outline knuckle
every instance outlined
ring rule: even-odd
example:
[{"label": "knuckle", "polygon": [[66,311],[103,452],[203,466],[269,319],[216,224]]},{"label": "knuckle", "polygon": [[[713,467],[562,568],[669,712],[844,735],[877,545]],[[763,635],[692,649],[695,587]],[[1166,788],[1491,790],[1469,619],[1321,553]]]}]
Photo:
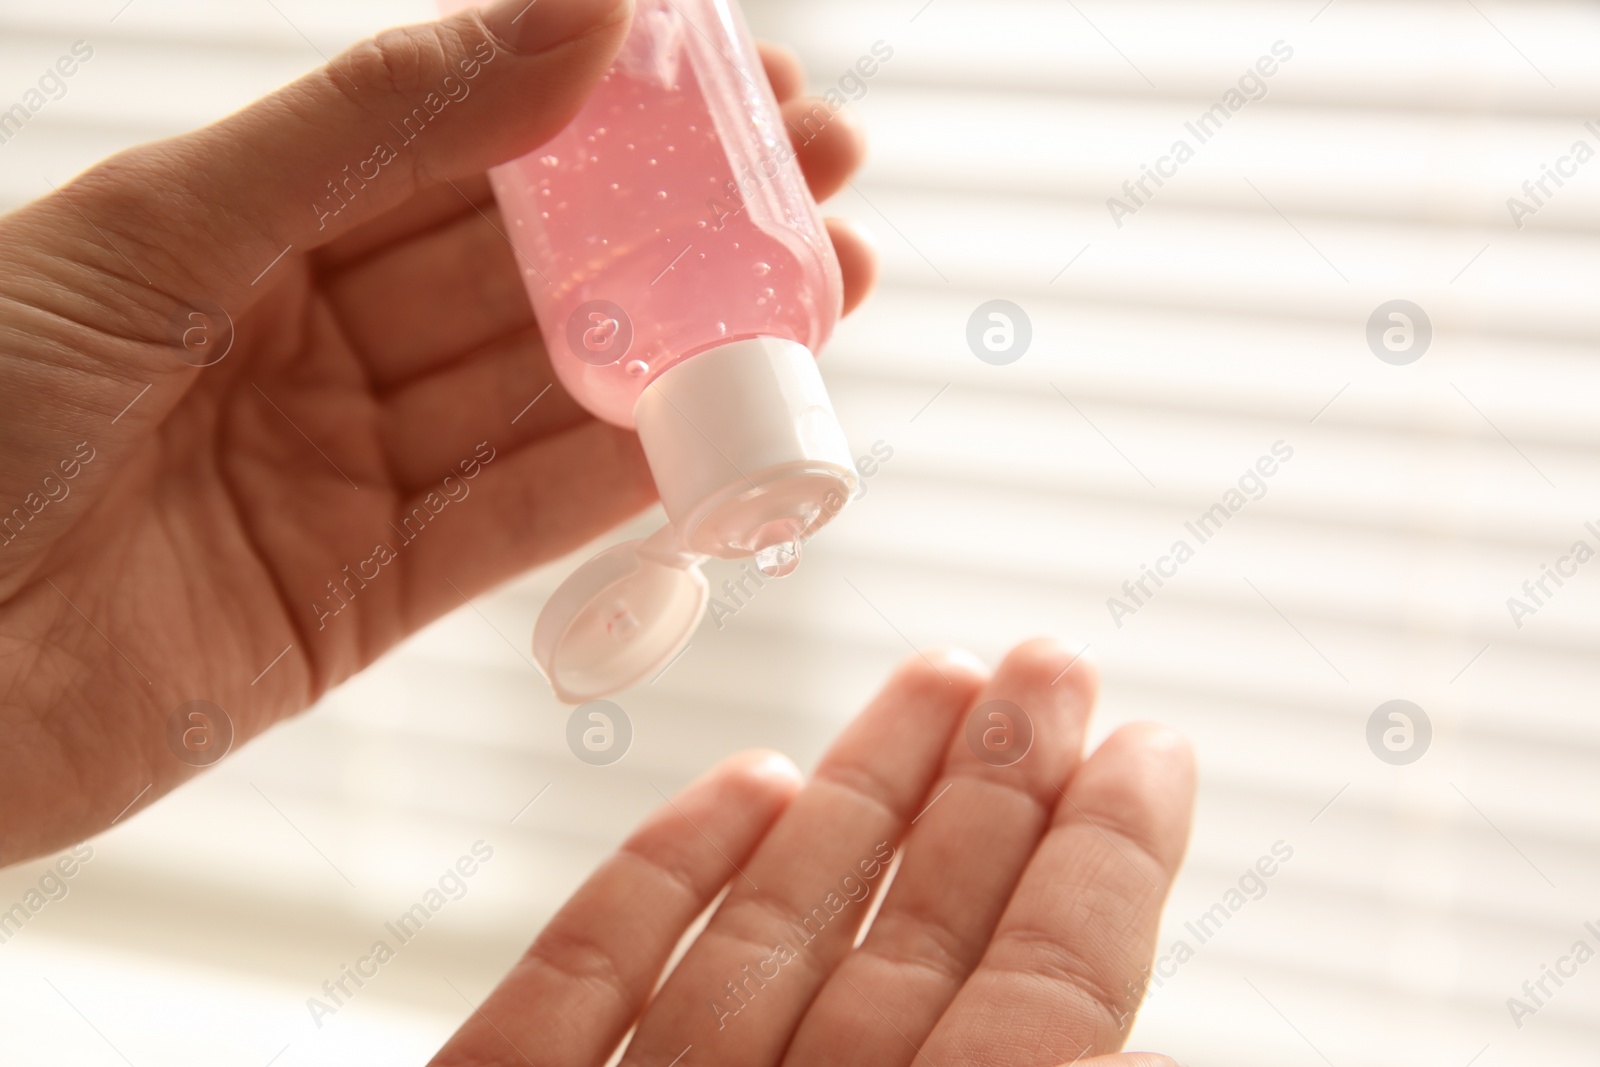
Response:
[{"label": "knuckle", "polygon": [[1064,802],[1057,810],[1066,820],[1083,824],[1098,838],[1108,852],[1113,852],[1129,863],[1155,888],[1171,880],[1171,872],[1163,859],[1158,829],[1159,819],[1146,792],[1130,784],[1110,789],[1090,807]]},{"label": "knuckle", "polygon": [[1009,971],[1052,982],[1112,1030],[1139,1004],[1132,990],[1117,989],[1099,973],[1094,963],[1063,938],[1049,931],[1016,927],[996,937],[991,947],[995,969],[1003,973]]},{"label": "knuckle", "polygon": [[358,99],[365,96],[414,92],[443,76],[447,63],[444,44],[431,26],[413,26],[385,30],[353,46],[330,66],[329,76],[342,91]]},{"label": "knuckle", "polygon": [[188,233],[193,204],[200,202],[203,191],[187,178],[183,160],[185,137],[128,148],[91,166],[62,190],[62,214],[69,226],[82,226],[98,238],[85,247],[98,250],[78,261],[104,274],[139,283],[134,304],[143,310],[141,317],[154,316],[162,321],[180,300],[178,293],[189,277],[184,250],[170,236]]},{"label": "knuckle", "polygon": [[563,925],[553,924],[530,948],[525,959],[526,964],[542,968],[571,984],[613,996],[625,996],[628,986],[616,959],[599,943],[587,934]]},{"label": "knuckle", "polygon": [[698,869],[693,856],[676,844],[650,840],[628,840],[619,851],[619,856],[643,866],[663,890],[675,892],[690,900],[698,900],[703,893],[697,873]]},{"label": "knuckle", "polygon": [[181,169],[171,166],[172,147],[164,141],[125,149],[94,165],[76,179],[69,188],[74,201],[102,226],[137,232],[172,221],[172,206],[181,201],[171,194],[190,191],[172,188],[181,176]]},{"label": "knuckle", "polygon": [[874,937],[869,938],[862,951],[875,956],[894,969],[928,972],[943,981],[960,982],[968,975],[973,963],[973,953],[966,938],[952,926],[947,918],[933,913],[905,910],[880,915],[873,928]]},{"label": "knuckle", "polygon": [[[387,29],[357,44],[323,68],[320,75],[325,85],[384,128],[421,130],[428,125],[442,106],[437,100],[445,90],[454,59],[463,49],[459,31],[448,22]],[[413,186],[427,182],[421,154],[400,152],[400,167]]]},{"label": "knuckle", "polygon": [[858,810],[858,815],[865,820],[859,825],[871,825],[874,821],[887,826],[896,825],[906,817],[903,804],[893,788],[870,763],[840,761],[820,767],[813,778],[814,784],[831,786],[845,793]]}]

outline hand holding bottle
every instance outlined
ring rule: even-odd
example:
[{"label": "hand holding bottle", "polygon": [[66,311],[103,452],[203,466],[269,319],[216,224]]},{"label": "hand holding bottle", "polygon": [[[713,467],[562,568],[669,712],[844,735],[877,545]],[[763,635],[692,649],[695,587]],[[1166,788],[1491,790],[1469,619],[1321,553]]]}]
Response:
[{"label": "hand holding bottle", "polygon": [[[302,708],[423,624],[504,579],[574,548],[649,505],[655,491],[634,434],[594,419],[556,384],[484,171],[551,138],[578,109],[621,45],[632,10],[627,0],[514,0],[490,9],[385,33],[213,127],[122,153],[0,221],[0,724],[0,865],[48,851],[105,828],[137,795],[143,807],[193,773],[167,749],[168,718],[189,700],[211,700],[230,716],[236,745]],[[819,199],[835,191],[861,158],[861,138],[842,114],[800,148],[800,164]],[[844,225],[832,224],[849,308],[865,296],[875,268],[867,246]],[[780,50],[764,50],[768,75],[785,108],[805,112],[798,62]]]}]

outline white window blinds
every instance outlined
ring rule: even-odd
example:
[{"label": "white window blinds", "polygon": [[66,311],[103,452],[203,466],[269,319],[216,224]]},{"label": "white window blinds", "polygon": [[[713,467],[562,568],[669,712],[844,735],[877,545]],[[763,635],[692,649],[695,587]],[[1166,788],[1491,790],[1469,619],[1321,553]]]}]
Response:
[{"label": "white window blinds", "polygon": [[[67,896],[0,950],[1,1049],[7,1062],[119,1063],[46,978],[136,1062],[418,1062],[464,1017],[587,870],[668,790],[732,749],[775,745],[808,763],[908,646],[962,643],[989,657],[1040,630],[1087,641],[1106,675],[1098,731],[1135,717],[1164,719],[1195,737],[1204,772],[1194,846],[1163,928],[1155,991],[1133,1039],[1199,1067],[1593,1064],[1600,1044],[1600,963],[1537,985],[1579,939],[1599,952],[1600,732],[1594,712],[1600,568],[1561,562],[1580,539],[1600,550],[1600,391],[1596,360],[1600,160],[1578,160],[1577,141],[1600,151],[1600,18],[1591,4],[1458,2],[1110,3],[1105,0],[750,0],[757,30],[798,47],[817,87],[853,96],[873,138],[870,165],[826,210],[860,219],[881,238],[884,284],[825,353],[824,372],[857,452],[888,451],[858,504],[810,545],[801,571],[710,624],[658,683],[620,698],[636,731],[628,757],[606,769],[581,765],[565,748],[565,711],[517,652],[568,560],[446,618],[325,702],[102,839]],[[0,146],[0,203],[14,207],[116,148],[205,122],[308,69],[372,28],[429,14],[423,3],[76,1],[45,6],[0,2],[0,108],[80,38],[96,49],[66,90]],[[470,889],[319,1031],[304,1003],[480,838],[496,850]],[[1019,305],[1032,325],[1027,354],[997,367],[968,348],[969,317],[994,298]],[[1394,721],[1373,712],[1393,699],[1420,707],[1432,731],[1425,755],[1403,766],[1378,758]],[[1431,337],[1414,363],[1387,362],[1421,337],[1419,317],[1368,319],[1397,299],[1423,310]],[[39,876],[30,866],[0,875],[0,901],[11,901]],[[870,77],[846,75],[880,41],[893,51]],[[1534,597],[1545,564],[1574,572]]]}]

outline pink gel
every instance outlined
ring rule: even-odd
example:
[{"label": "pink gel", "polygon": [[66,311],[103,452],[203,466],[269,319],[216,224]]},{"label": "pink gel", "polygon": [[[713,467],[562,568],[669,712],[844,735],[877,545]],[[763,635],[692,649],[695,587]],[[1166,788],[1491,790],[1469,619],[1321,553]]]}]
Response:
[{"label": "pink gel", "polygon": [[[639,0],[632,28],[614,65],[567,128],[533,153],[492,169],[491,177],[553,365],[564,386],[596,416],[631,428],[635,403],[647,384],[666,369],[700,351],[734,340],[764,336],[792,340],[816,353],[831,333],[840,312],[842,287],[834,250],[795,160],[786,130],[742,16],[732,0]],[[596,300],[613,307],[580,309]]]}]

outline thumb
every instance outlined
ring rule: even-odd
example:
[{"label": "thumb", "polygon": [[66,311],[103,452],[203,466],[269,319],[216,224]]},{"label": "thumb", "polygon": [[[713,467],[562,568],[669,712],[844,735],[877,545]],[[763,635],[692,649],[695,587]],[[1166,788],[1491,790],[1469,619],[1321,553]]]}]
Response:
[{"label": "thumb", "polygon": [[151,287],[183,303],[201,296],[231,308],[247,306],[253,281],[286,249],[307,252],[398,205],[423,188],[472,175],[537,147],[568,123],[612,60],[627,31],[633,0],[503,0],[483,9],[465,9],[440,21],[389,30],[356,45],[320,69],[208,128],[124,153],[73,183],[74,204],[109,232],[136,228],[128,244],[156,252],[139,265]]},{"label": "thumb", "polygon": [[[0,500],[41,501],[34,470],[50,471],[80,443],[114,458],[164,416],[181,394],[161,389],[123,420],[144,392],[163,379],[194,380],[187,331],[180,346],[171,333],[216,308],[235,321],[271,288],[270,270],[293,271],[299,256],[406,201],[420,189],[474,174],[533,149],[570,121],[621,45],[633,11],[633,0],[502,0],[488,8],[459,11],[441,21],[386,31],[284,88],[207,128],[121,153],[85,172],[65,188],[0,219],[0,336],[23,339],[0,353]],[[43,551],[9,554],[0,569],[0,583]],[[53,509],[43,528],[68,521],[81,504]],[[0,549],[12,538],[0,530]]]}]

